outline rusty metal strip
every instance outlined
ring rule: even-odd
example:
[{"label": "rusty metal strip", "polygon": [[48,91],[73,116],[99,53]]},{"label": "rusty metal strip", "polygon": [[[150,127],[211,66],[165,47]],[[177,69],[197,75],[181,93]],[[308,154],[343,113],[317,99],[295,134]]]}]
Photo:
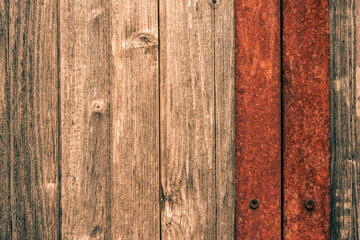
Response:
[{"label": "rusty metal strip", "polygon": [[329,34],[328,0],[283,0],[283,115],[284,167],[283,171],[284,183],[284,239],[329,239],[330,202],[329,197],[330,186],[329,171],[330,146],[329,127]]},{"label": "rusty metal strip", "polygon": [[280,0],[268,1],[269,0],[249,1],[235,0],[236,35],[236,185],[236,239],[279,239],[281,235],[281,84],[281,74],[280,11]]}]

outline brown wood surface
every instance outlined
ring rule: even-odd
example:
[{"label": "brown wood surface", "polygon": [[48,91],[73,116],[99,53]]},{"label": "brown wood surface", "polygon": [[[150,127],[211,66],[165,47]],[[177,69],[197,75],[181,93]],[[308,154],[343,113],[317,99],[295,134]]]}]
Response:
[{"label": "brown wood surface", "polygon": [[9,63],[8,53],[9,51],[8,38],[9,16],[9,5],[7,1],[1,0],[0,3],[0,217],[0,239],[11,239],[11,228],[10,195],[10,153],[11,149],[10,144],[10,100],[11,98],[9,73],[8,69]]},{"label": "brown wood surface", "polygon": [[360,73],[359,69],[360,65],[359,50],[360,52],[359,17],[360,5],[358,1],[352,0],[346,1],[330,0],[330,43],[331,49],[330,53],[331,73],[331,153],[332,157],[331,166],[331,194],[332,198],[331,211],[331,239],[359,239],[359,186],[360,177],[359,179],[360,128],[359,124],[360,108],[360,88],[359,81]]},{"label": "brown wood surface", "polygon": [[214,9],[209,1],[172,1],[160,0],[160,103],[161,127],[160,131],[161,155],[161,193],[162,197],[161,216],[162,239],[216,239],[216,189],[215,176],[216,172],[215,151],[215,124],[214,37]]},{"label": "brown wood surface", "polygon": [[[3,121],[9,121],[10,124],[4,125],[6,134],[10,134],[10,143],[3,155],[10,153],[10,166],[11,218],[12,239],[53,239],[57,237],[59,229],[58,222],[59,217],[58,184],[58,106],[58,81],[57,74],[58,70],[57,47],[57,20],[56,1],[40,1],[36,2],[14,1],[9,1],[6,5],[8,13],[7,44],[6,50],[5,65],[7,69],[5,77],[5,84],[1,91],[5,92],[3,104],[5,112],[10,113]],[[8,235],[3,239],[9,239]]]},{"label": "brown wood surface", "polygon": [[112,147],[112,195],[111,227],[113,239],[159,239],[160,234],[159,169],[159,110],[158,47],[158,2],[154,0],[134,0],[130,1],[120,0],[113,0],[112,5],[112,58],[113,62],[112,79]]},{"label": "brown wood surface", "polygon": [[229,1],[168,1],[162,0],[160,4],[160,112],[161,124],[160,128],[161,195],[161,227],[163,239],[233,239],[233,230],[234,202],[232,198],[234,194],[233,153],[229,152],[233,147],[234,130],[233,125],[233,114],[231,110],[233,106],[233,57],[232,53],[233,45],[233,17],[227,15],[233,8]]},{"label": "brown wood surface", "polygon": [[[280,1],[246,1],[236,0],[235,4],[236,36],[236,146],[236,239],[281,239],[281,76],[281,62],[280,21]],[[258,209],[250,209],[249,204],[252,199],[256,199],[261,203]]]},{"label": "brown wood surface", "polygon": [[233,239],[235,206],[234,157],[234,20],[232,0],[211,1],[207,0],[195,1],[120,0],[8,1],[1,0],[0,6],[0,239],[218,239]]},{"label": "brown wood surface", "polygon": [[[329,86],[329,23],[328,0],[307,1],[303,0],[283,0],[283,142],[284,150],[283,157],[284,165],[283,169],[284,189],[283,203],[284,207],[283,221],[284,227],[283,238],[292,240],[299,239],[329,239],[330,235],[330,174],[329,170],[330,156],[330,133]],[[311,198],[315,203],[315,207],[312,211],[305,208],[305,201]]]},{"label": "brown wood surface", "polygon": [[235,61],[234,52],[235,48],[234,27],[234,5],[233,0],[218,0],[215,6],[214,18],[215,22],[214,29],[215,44],[214,48],[215,104],[215,128],[216,140],[215,144],[216,170],[216,203],[217,213],[216,217],[217,225],[217,239],[234,239],[235,199],[235,102]]},{"label": "brown wood surface", "polygon": [[60,76],[61,84],[60,88],[61,108],[61,171],[62,179],[61,188],[62,226],[62,239],[102,239],[110,237],[110,106],[110,93],[109,29],[109,11],[110,7],[107,0],[84,1],[80,0],[72,1],[66,0],[60,2],[59,8],[60,16]]}]

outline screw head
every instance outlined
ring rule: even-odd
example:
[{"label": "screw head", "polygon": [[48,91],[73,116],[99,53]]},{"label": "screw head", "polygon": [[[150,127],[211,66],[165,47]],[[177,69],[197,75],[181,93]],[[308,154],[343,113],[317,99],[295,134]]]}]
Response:
[{"label": "screw head", "polygon": [[249,207],[252,209],[257,209],[259,207],[260,203],[257,199],[252,199],[249,204]]},{"label": "screw head", "polygon": [[307,200],[306,200],[305,204],[305,208],[308,210],[313,210],[315,207],[315,202],[313,200],[309,199]]}]

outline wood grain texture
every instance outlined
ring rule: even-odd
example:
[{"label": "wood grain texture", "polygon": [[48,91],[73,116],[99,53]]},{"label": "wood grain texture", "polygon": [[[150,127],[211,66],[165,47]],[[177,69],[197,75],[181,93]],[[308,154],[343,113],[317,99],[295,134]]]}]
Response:
[{"label": "wood grain texture", "polygon": [[360,65],[359,55],[360,47],[359,15],[360,5],[358,1],[352,0],[346,1],[330,0],[330,50],[331,76],[331,153],[332,157],[331,162],[331,195],[332,199],[331,210],[331,239],[359,239],[359,186],[359,172],[360,154],[359,144],[360,128],[359,124],[360,108],[360,87],[359,83]]},{"label": "wood grain texture", "polygon": [[6,94],[7,111],[10,111],[10,138],[11,179],[11,217],[12,239],[55,239],[58,235],[59,228],[58,223],[59,218],[58,193],[58,117],[57,32],[57,14],[56,1],[9,1],[9,23],[8,34],[9,48],[7,65],[9,78],[5,88]]},{"label": "wood grain texture", "polygon": [[[281,239],[281,76],[280,8],[280,1],[246,1],[236,0],[235,4],[236,36],[236,149],[236,239]],[[249,204],[252,199],[257,199],[260,203],[259,209],[250,209]]]},{"label": "wood grain texture", "polygon": [[161,153],[161,227],[163,239],[215,239],[217,230],[216,193],[215,126],[215,90],[214,39],[215,35],[214,13],[215,9],[211,1],[205,0],[197,1],[189,0],[172,1],[160,0],[160,103],[161,129],[160,133]]},{"label": "wood grain texture", "polygon": [[159,204],[159,114],[158,61],[158,2],[154,0],[136,0],[132,1],[118,0],[112,0],[112,49],[113,67],[112,76],[113,80],[112,109],[113,113],[112,122],[112,149],[113,153],[112,160],[112,239],[159,239],[160,233]]},{"label": "wood grain texture", "polygon": [[215,43],[214,47],[215,87],[215,108],[216,120],[215,127],[216,141],[215,146],[216,150],[215,154],[216,160],[216,205],[217,213],[216,217],[217,225],[217,239],[234,239],[235,200],[235,103],[235,60],[234,53],[235,49],[234,26],[234,4],[233,0],[220,0],[215,6],[214,19],[215,23],[214,30]]},{"label": "wood grain texture", "polygon": [[67,0],[59,2],[60,20],[60,54],[61,58],[60,67],[61,84],[60,88],[61,108],[61,135],[62,153],[61,172],[62,176],[61,193],[62,215],[62,239],[100,239],[109,238],[110,234],[110,126],[110,51],[109,34],[110,30],[109,17],[110,6],[108,0],[76,1]]},{"label": "wood grain texture", "polygon": [[[283,141],[284,151],[283,156],[284,166],[283,170],[284,186],[284,231],[283,235],[284,239],[329,239],[330,235],[330,174],[329,170],[330,158],[330,121],[329,94],[330,90],[329,73],[329,23],[328,0],[307,1],[303,0],[283,0],[283,7]],[[305,208],[305,203],[307,199],[315,200],[315,208],[310,211]]]},{"label": "wood grain texture", "polygon": [[7,1],[1,0],[0,3],[0,217],[0,239],[11,239],[11,223],[10,200],[10,152],[11,148],[10,141],[10,84],[9,74],[8,70],[9,66],[9,60],[8,56],[9,48],[8,42],[9,12],[9,6]]},{"label": "wood grain texture", "polygon": [[[235,207],[234,150],[235,127],[234,100],[234,21],[232,0],[213,1],[207,0],[174,1],[140,0],[129,1],[121,0],[68,0],[10,1],[0,0],[0,239],[233,239]],[[159,50],[159,28],[162,32],[161,37],[162,46]]]}]

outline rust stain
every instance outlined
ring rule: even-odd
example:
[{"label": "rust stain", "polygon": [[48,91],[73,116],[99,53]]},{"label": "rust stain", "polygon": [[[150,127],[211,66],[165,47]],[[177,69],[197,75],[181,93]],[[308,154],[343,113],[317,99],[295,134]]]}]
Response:
[{"label": "rust stain", "polygon": [[[236,185],[236,239],[280,239],[281,235],[281,84],[281,78],[280,74],[281,68],[280,23],[280,0],[272,1],[265,0],[253,1],[235,0],[236,36]],[[257,207],[257,202],[253,199],[260,201]]]},{"label": "rust stain", "polygon": [[[329,106],[329,33],[328,0],[283,0],[283,101],[284,164],[284,239],[329,239],[330,200],[329,196],[330,186],[329,166],[330,154],[329,118],[330,113]],[[305,204],[308,199],[312,199],[316,206],[311,210],[307,209]]]}]

